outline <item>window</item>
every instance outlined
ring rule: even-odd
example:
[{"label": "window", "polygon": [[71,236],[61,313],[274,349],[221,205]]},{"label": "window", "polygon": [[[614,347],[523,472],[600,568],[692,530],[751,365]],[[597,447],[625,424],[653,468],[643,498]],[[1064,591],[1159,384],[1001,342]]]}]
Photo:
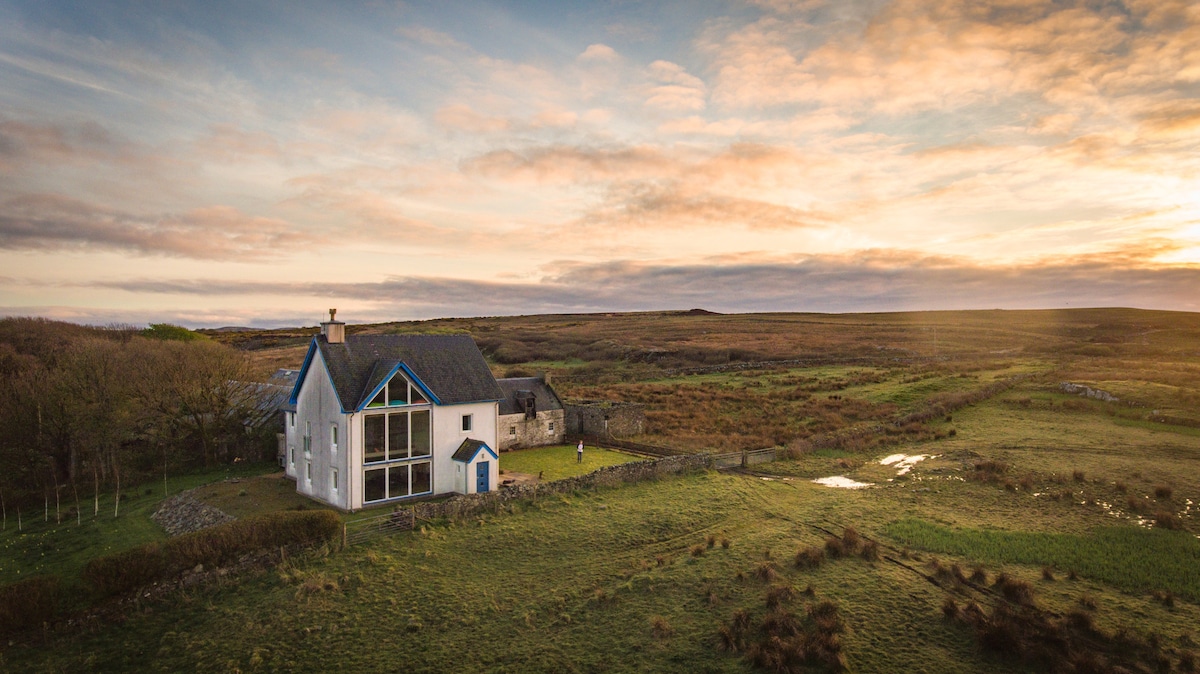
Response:
[{"label": "window", "polygon": [[306,461],[306,480],[311,484],[312,476],[312,466],[311,461]]},{"label": "window", "polygon": [[414,410],[390,412],[385,414],[373,414],[364,417],[364,463],[373,463],[402,460],[429,456],[431,452],[430,429],[430,410]]},{"label": "window", "polygon": [[514,426],[510,426],[509,431],[509,436],[514,438],[517,434],[516,427]]},{"label": "window", "polygon": [[469,414],[464,414],[466,415],[462,415],[462,432],[468,432],[472,430],[472,419],[473,415]]},{"label": "window", "polygon": [[311,422],[306,421],[305,432],[303,440],[304,452],[306,457],[311,456],[312,446],[312,439]]},{"label": "window", "polygon": [[338,438],[338,424],[331,424],[331,449],[332,453],[336,453],[338,450],[339,439]]},{"label": "window", "polygon": [[554,432],[554,428],[555,426],[554,422],[549,422],[548,425],[548,432]]},{"label": "window", "polygon": [[289,462],[292,467],[296,466],[295,465],[295,445],[289,445]]},{"label": "window", "polygon": [[427,404],[427,401],[416,386],[412,385],[404,376],[396,373],[393,378],[383,385],[367,406],[369,408],[375,408],[379,407]]},{"label": "window", "polygon": [[412,495],[421,495],[431,492],[431,463],[426,461],[411,463],[400,463],[364,471],[364,502],[368,503],[404,497]]},{"label": "window", "polygon": [[331,478],[331,484],[333,492],[337,492],[339,488],[339,475],[337,469],[332,469]]},{"label": "window", "polygon": [[296,412],[289,412],[288,414],[289,424],[291,428],[295,428],[295,422]]}]

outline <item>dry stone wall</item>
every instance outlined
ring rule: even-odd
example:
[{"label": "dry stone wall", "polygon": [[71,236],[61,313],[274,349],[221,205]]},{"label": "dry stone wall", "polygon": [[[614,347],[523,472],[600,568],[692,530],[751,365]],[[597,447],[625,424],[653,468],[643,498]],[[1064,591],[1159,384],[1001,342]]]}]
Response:
[{"label": "dry stone wall", "polygon": [[549,482],[526,485],[506,485],[495,491],[479,494],[461,495],[442,501],[412,504],[411,508],[416,518],[425,519],[447,518],[452,519],[468,517],[487,512],[496,512],[511,501],[533,499],[538,497],[606,486],[614,486],[700,470],[710,467],[711,459],[708,454],[691,454],[603,467],[595,471],[579,476]]}]

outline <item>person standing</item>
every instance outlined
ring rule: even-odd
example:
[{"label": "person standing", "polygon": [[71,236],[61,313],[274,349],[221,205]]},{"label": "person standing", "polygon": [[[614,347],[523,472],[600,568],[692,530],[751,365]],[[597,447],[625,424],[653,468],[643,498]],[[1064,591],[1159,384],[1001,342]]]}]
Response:
[{"label": "person standing", "polygon": [[577,463],[581,464],[583,455],[584,448],[584,444],[582,440],[580,440],[577,445]]}]

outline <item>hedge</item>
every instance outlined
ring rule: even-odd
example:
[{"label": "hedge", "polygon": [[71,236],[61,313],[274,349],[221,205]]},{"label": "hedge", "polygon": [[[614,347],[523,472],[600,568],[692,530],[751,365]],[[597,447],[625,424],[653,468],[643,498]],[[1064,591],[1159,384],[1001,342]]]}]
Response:
[{"label": "hedge", "polygon": [[59,579],[54,576],[43,575],[32,577],[0,588],[0,634],[6,633],[38,625],[50,620],[56,612],[59,593]]},{"label": "hedge", "polygon": [[294,545],[311,546],[330,541],[341,535],[342,528],[341,519],[333,511],[288,511],[264,514],[231,522],[91,560],[83,571],[83,579],[102,597],[132,590],[156,581],[171,578],[195,566],[215,567],[232,562],[242,555],[261,550]]}]

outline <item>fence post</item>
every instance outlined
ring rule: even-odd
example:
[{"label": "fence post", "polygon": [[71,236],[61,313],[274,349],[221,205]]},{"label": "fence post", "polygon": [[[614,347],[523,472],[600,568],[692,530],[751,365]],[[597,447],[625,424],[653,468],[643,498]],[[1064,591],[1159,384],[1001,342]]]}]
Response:
[{"label": "fence post", "polygon": [[344,522],[343,524],[342,547],[343,551],[348,547],[347,523]]}]

